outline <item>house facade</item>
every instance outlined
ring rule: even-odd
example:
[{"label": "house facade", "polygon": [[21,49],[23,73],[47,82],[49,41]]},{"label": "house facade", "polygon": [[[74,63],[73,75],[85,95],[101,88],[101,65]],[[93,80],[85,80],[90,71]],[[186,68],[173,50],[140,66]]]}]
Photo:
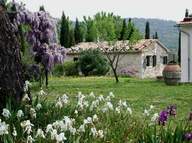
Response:
[{"label": "house facade", "polygon": [[191,16],[183,18],[183,21],[179,22],[178,25],[180,29],[181,37],[181,56],[180,54],[181,60],[181,82],[183,83],[192,82],[192,57],[191,59],[192,55],[192,16],[190,17]]},{"label": "house facade", "polygon": [[[134,45],[130,48],[128,42],[118,41],[114,44],[118,45],[118,48],[122,50],[118,51],[114,52],[113,47],[112,47],[105,42],[101,43],[94,43],[90,42],[86,43],[81,43],[69,49],[66,59],[67,61],[78,60],[79,55],[80,51],[88,49],[93,49],[98,48],[106,54],[111,54],[109,55],[113,56],[113,54],[119,54],[120,58],[119,59],[117,71],[119,75],[126,76],[131,76],[141,78],[154,78],[158,76],[162,76],[162,72],[164,68],[168,61],[168,56],[169,52],[167,48],[158,40],[154,39],[149,39],[147,40],[141,40],[139,41]],[[108,52],[105,52],[107,51],[102,49],[102,48],[106,48]],[[104,45],[102,46],[97,46],[99,45]],[[113,72],[109,72],[109,74],[111,73]]]}]

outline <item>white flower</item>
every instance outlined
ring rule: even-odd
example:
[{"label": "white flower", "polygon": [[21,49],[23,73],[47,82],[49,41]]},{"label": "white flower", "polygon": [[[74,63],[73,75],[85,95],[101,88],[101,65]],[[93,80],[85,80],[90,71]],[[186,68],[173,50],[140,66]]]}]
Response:
[{"label": "white flower", "polygon": [[36,135],[36,139],[38,137],[45,138],[45,137],[44,133],[42,129],[38,129]]},{"label": "white flower", "polygon": [[99,138],[103,138],[104,136],[103,130],[98,130],[97,134]]},{"label": "white flower", "polygon": [[119,106],[115,108],[115,110],[119,115],[121,111]]},{"label": "white flower", "polygon": [[24,130],[24,132],[25,132],[29,135],[32,131],[32,126],[35,126],[29,121],[31,120],[28,120],[21,122],[21,126]]},{"label": "white flower", "polygon": [[55,128],[51,133],[51,140],[55,140],[57,135],[57,130]]},{"label": "white flower", "polygon": [[97,114],[93,115],[93,122],[97,122],[99,120],[97,115],[95,115]]},{"label": "white flower", "polygon": [[9,125],[4,122],[1,122],[1,118],[0,121],[0,135],[4,135],[10,133],[8,131]]},{"label": "white flower", "polygon": [[53,130],[53,126],[50,124],[48,124],[46,129],[46,133],[54,131]]},{"label": "white flower", "polygon": [[24,116],[24,114],[22,110],[18,110],[17,114],[17,118],[20,118]]},{"label": "white flower", "polygon": [[151,121],[152,122],[156,122],[159,117],[159,115],[160,114],[156,113],[152,116]]},{"label": "white flower", "polygon": [[41,96],[46,95],[47,95],[42,88],[41,89],[38,94]]},{"label": "white flower", "polygon": [[87,119],[84,119],[84,124],[86,125],[87,124],[91,124],[92,122],[92,118],[91,117],[87,117]]},{"label": "white flower", "polygon": [[9,118],[11,115],[10,111],[8,109],[4,108],[3,111],[2,115],[6,118]]},{"label": "white flower", "polygon": [[129,106],[127,109],[127,111],[131,114],[132,114],[132,110]]},{"label": "white flower", "polygon": [[24,101],[30,101],[30,99],[27,93],[26,92],[22,99],[22,101],[26,102]]},{"label": "white flower", "polygon": [[76,128],[70,127],[69,130],[72,135],[75,135],[76,133]]},{"label": "white flower", "polygon": [[101,95],[98,97],[99,101],[104,101],[104,99],[103,95]]},{"label": "white flower", "polygon": [[91,97],[95,98],[95,96],[93,92],[92,92],[88,95]]},{"label": "white flower", "polygon": [[127,107],[127,102],[125,100],[123,103],[122,101],[122,106]]},{"label": "white flower", "polygon": [[107,102],[107,107],[111,110],[113,110],[113,104],[111,102]]},{"label": "white flower", "polygon": [[32,118],[36,118],[36,112],[34,108],[30,108],[30,114]]},{"label": "white flower", "polygon": [[27,138],[27,143],[33,143],[35,141],[30,134]]},{"label": "white flower", "polygon": [[68,97],[65,93],[61,98],[61,102],[64,104],[67,104],[68,102]]},{"label": "white flower", "polygon": [[85,132],[85,125],[84,124],[80,126],[78,130],[78,132]]},{"label": "white flower", "polygon": [[77,114],[78,114],[78,110],[75,110],[74,113]]},{"label": "white flower", "polygon": [[64,133],[60,133],[60,134],[56,136],[56,139],[57,143],[61,143],[59,142],[64,143],[64,141],[68,138],[66,138]]},{"label": "white flower", "polygon": [[146,109],[145,108],[144,113],[145,116],[149,116],[150,115],[148,110]]},{"label": "white flower", "polygon": [[55,106],[56,108],[60,108],[60,110],[63,106],[62,102],[59,100],[58,100]]},{"label": "white flower", "polygon": [[39,110],[43,107],[42,106],[39,102],[36,106],[36,109]]},{"label": "white flower", "polygon": [[15,127],[13,127],[13,131],[12,134],[15,138],[17,136],[17,132]]},{"label": "white flower", "polygon": [[154,106],[152,105],[150,105],[150,110],[154,109]]},{"label": "white flower", "polygon": [[31,86],[31,83],[29,81],[25,81],[24,88],[24,92],[27,92],[29,90],[29,86]]},{"label": "white flower", "polygon": [[110,91],[109,95],[112,99],[113,98],[115,97],[112,91],[111,93]]},{"label": "white flower", "polygon": [[94,127],[92,128],[91,129],[91,133],[94,137],[97,136],[97,131],[95,127]]},{"label": "white flower", "polygon": [[98,107],[99,103],[99,100],[96,100],[92,102],[90,106],[90,111],[93,111],[93,109]]}]

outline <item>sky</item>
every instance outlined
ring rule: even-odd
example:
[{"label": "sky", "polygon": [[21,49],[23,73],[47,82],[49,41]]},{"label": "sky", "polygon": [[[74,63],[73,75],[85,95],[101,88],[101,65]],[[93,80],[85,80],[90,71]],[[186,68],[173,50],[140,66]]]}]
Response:
[{"label": "sky", "polygon": [[62,11],[64,11],[66,15],[70,17],[71,20],[75,20],[77,16],[81,21],[83,17],[84,16],[92,16],[98,12],[101,11],[112,12],[116,15],[119,15],[124,18],[132,17],[145,18],[157,18],[161,19],[179,21],[183,19],[185,12],[185,10],[187,7],[192,14],[192,0],[16,0],[14,1],[19,2],[21,1],[26,4],[26,6],[29,10],[33,11],[37,11],[39,8],[39,6],[44,5],[45,9],[53,16],[57,18],[61,18]]}]

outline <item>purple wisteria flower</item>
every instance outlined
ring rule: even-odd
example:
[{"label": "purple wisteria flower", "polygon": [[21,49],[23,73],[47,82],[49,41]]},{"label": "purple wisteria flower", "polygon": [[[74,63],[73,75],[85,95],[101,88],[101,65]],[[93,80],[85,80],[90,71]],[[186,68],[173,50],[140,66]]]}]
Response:
[{"label": "purple wisteria flower", "polygon": [[176,109],[177,109],[176,105],[171,105],[167,107],[167,111],[170,116],[174,116],[175,118],[176,114]]},{"label": "purple wisteria flower", "polygon": [[184,140],[188,141],[192,141],[192,132],[190,133],[186,133],[184,136]]},{"label": "purple wisteria flower", "polygon": [[158,118],[159,125],[163,125],[164,126],[168,119],[169,113],[168,114],[167,110],[164,110],[160,112],[159,119]]}]

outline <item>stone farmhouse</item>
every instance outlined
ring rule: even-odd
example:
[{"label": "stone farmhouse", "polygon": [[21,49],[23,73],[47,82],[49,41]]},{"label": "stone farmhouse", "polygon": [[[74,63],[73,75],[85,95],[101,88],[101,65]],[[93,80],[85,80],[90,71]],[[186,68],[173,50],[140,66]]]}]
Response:
[{"label": "stone farmhouse", "polygon": [[[73,61],[71,60],[77,61],[79,56],[79,54],[82,50],[91,49],[99,49],[105,54],[119,54],[120,56],[117,70],[119,75],[127,76],[131,76],[141,78],[154,78],[158,76],[162,76],[162,72],[164,68],[168,61],[169,50],[158,40],[156,39],[147,39],[143,40],[138,41],[135,45],[129,46],[128,41],[118,41],[113,44],[116,46],[111,46],[106,42],[98,42],[100,43],[88,42],[80,43],[69,49],[67,54],[66,61]],[[114,47],[116,47],[116,50],[114,50]],[[105,50],[102,49],[105,48]]]}]

